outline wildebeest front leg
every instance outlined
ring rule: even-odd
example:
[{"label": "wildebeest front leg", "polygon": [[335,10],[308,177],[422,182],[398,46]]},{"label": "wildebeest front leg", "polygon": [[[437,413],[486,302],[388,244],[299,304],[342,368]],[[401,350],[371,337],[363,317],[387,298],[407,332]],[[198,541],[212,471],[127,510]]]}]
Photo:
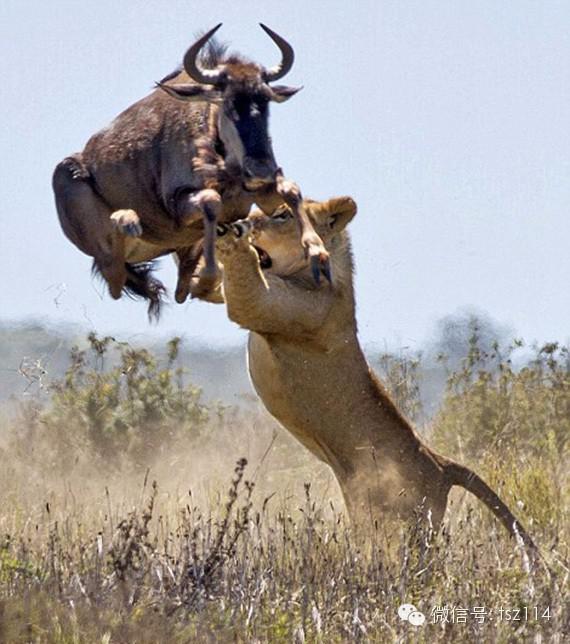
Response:
[{"label": "wildebeest front leg", "polygon": [[[177,205],[177,209],[182,221],[192,221],[193,215],[200,213],[203,218],[204,231],[203,250],[204,264],[200,271],[197,281],[192,281],[190,288],[190,293],[193,298],[202,298],[215,289],[221,278],[215,256],[216,225],[222,210],[222,201],[219,193],[211,189],[205,189],[195,193],[189,193],[182,197],[182,202]],[[183,293],[181,292],[176,300],[180,301]]]},{"label": "wildebeest front leg", "polygon": [[279,173],[276,179],[276,190],[285,203],[290,207],[299,224],[301,232],[301,242],[307,257],[309,257],[313,276],[318,285],[319,281],[321,272],[330,283],[331,280],[331,272],[329,255],[321,239],[314,229],[313,225],[308,216],[303,205],[303,201],[300,189],[295,183],[286,179]]}]

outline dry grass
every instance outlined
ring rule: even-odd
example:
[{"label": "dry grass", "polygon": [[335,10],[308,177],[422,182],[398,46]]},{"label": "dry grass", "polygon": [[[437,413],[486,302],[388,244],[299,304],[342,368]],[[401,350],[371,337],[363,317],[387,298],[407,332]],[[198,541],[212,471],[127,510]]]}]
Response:
[{"label": "dry grass", "polygon": [[[500,376],[494,381],[477,360],[460,385],[455,377],[432,432],[449,442],[453,418],[469,419],[484,401],[492,422],[483,426],[492,449],[463,454],[490,480],[519,515],[542,550],[545,560],[533,566],[487,511],[460,491],[454,494],[443,531],[436,535],[388,522],[359,535],[344,522],[339,492],[327,469],[319,465],[259,410],[203,410],[197,392],[175,378],[174,360],[162,369],[145,359],[163,388],[144,389],[144,378],[116,386],[113,406],[101,395],[117,375],[112,368],[86,367],[81,378],[69,381],[47,407],[28,411],[13,423],[12,438],[4,444],[0,484],[0,642],[113,643],[232,641],[289,642],[379,641],[456,642],[562,641],[569,636],[568,587],[570,560],[569,494],[566,452],[554,453],[552,444],[564,447],[562,414],[568,382],[568,368],[548,354],[547,379],[513,370],[506,385],[495,366],[486,371]],[[128,407],[130,385],[146,403],[169,407],[173,413],[159,417],[164,444],[145,453],[136,435],[142,416]],[[511,416],[529,404],[529,396],[543,411],[533,408],[534,430],[528,425],[521,445],[498,444],[501,436],[512,428]],[[416,627],[399,619],[397,610],[401,603],[412,603],[428,617],[425,625]],[[195,415],[182,434],[174,432],[176,415],[191,402]],[[546,433],[555,432],[540,448],[530,449],[531,432]],[[474,437],[466,433],[458,444],[448,446],[447,452],[463,450]],[[104,456],[110,445],[124,450],[105,465]],[[492,611],[481,624],[473,613],[477,607]],[[119,426],[120,438],[92,432]],[[490,411],[499,402],[511,411],[503,417]]]}]

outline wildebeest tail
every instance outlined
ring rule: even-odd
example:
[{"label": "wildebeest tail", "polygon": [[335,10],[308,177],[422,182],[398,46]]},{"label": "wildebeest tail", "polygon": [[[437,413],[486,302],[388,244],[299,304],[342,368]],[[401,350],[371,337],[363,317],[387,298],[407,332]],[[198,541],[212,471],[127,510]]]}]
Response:
[{"label": "wildebeest tail", "polygon": [[138,297],[149,300],[148,311],[148,315],[150,320],[158,321],[160,316],[161,308],[166,290],[162,282],[153,277],[152,272],[155,265],[154,261],[135,264],[126,263],[127,275],[127,280],[125,286],[125,292],[132,297]]},{"label": "wildebeest tail", "polygon": [[[123,290],[129,296],[136,299],[141,298],[149,301],[148,308],[148,316],[150,321],[159,321],[161,309],[166,290],[162,282],[153,277],[152,272],[155,267],[155,262],[142,262],[137,264],[125,263],[125,267],[127,274],[127,279]],[[95,260],[92,269],[95,274],[100,274],[100,269]]]},{"label": "wildebeest tail", "polygon": [[460,486],[472,493],[488,507],[503,524],[513,537],[519,536],[527,547],[534,552],[538,552],[537,548],[525,529],[508,507],[493,490],[489,487],[485,481],[469,468],[461,465],[452,461],[448,461],[445,465],[445,472],[448,479],[451,484]]}]

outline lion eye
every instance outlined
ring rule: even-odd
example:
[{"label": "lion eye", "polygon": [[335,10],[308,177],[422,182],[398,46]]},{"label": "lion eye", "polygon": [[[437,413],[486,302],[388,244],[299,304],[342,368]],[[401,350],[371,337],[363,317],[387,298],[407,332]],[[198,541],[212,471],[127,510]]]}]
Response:
[{"label": "lion eye", "polygon": [[291,214],[289,210],[285,208],[278,210],[272,217],[273,220],[278,221],[284,221],[290,218]]}]

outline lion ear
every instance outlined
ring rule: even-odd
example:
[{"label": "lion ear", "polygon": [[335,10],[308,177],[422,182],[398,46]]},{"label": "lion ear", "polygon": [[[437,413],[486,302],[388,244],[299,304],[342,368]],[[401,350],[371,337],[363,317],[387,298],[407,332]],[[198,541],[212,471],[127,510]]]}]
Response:
[{"label": "lion ear", "polygon": [[321,202],[311,202],[308,207],[310,215],[312,215],[318,224],[322,225],[335,232],[340,232],[345,228],[355,215],[357,211],[357,206],[355,202],[351,197],[346,196],[344,197],[337,197]]}]

